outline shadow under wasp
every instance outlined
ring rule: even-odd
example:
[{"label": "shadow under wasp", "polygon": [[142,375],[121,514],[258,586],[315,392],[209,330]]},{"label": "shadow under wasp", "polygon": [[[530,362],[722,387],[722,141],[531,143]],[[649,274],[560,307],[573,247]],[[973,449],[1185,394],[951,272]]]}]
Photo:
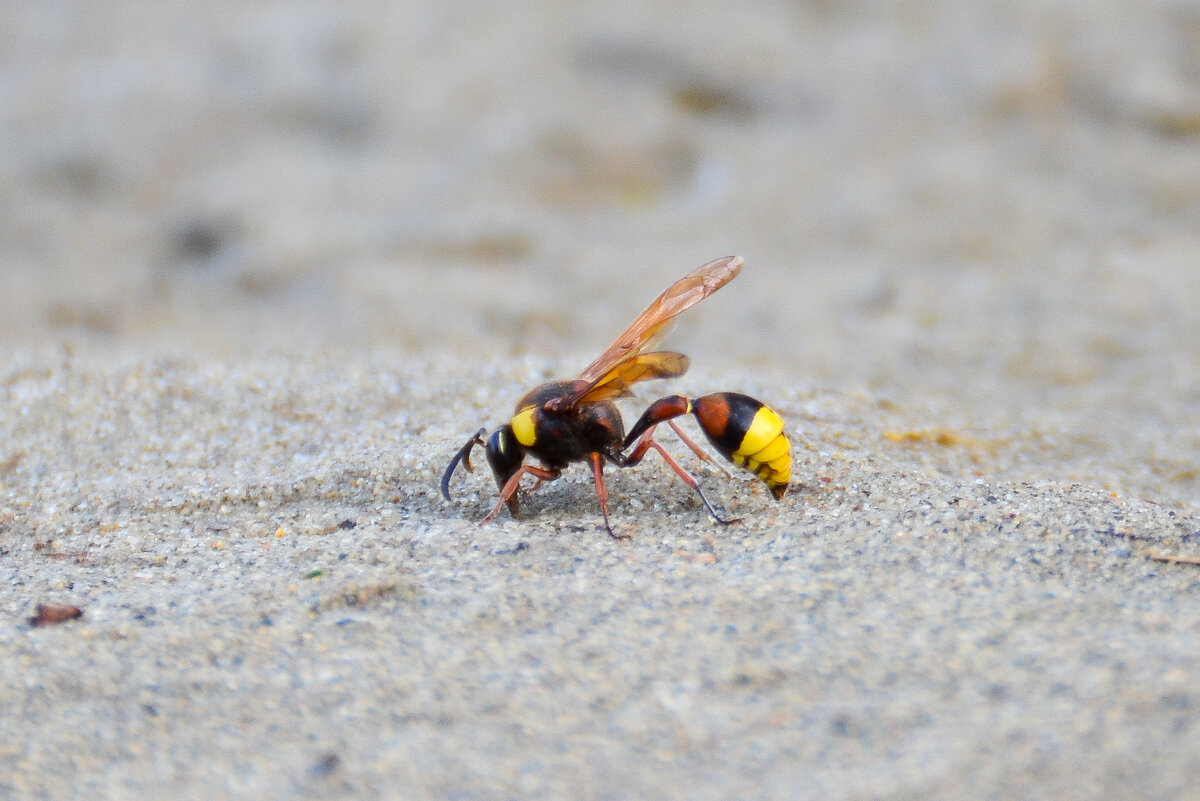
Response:
[{"label": "shadow under wasp", "polygon": [[[719,392],[692,399],[675,394],[654,402],[626,434],[615,400],[632,394],[632,386],[637,382],[681,376],[690,363],[684,354],[666,351],[646,352],[677,315],[718,291],[741,271],[743,260],[733,255],[707,263],[678,280],[652,302],[618,338],[574,379],[541,384],[521,397],[510,420],[485,439],[486,427],[475,433],[452,458],[441,479],[441,494],[450,501],[449,481],[460,464],[471,470],[470,455],[475,446],[483,447],[500,492],[499,500],[481,523],[492,521],[507,505],[514,517],[518,511],[518,486],[523,475],[532,475],[539,483],[555,480],[570,463],[585,461],[591,466],[605,528],[612,537],[627,539],[612,532],[602,471],[606,461],[623,468],[637,465],[653,448],[698,496],[711,516],[723,525],[734,522],[719,515],[695,480],[653,437],[656,426],[665,422],[701,460],[713,460],[674,423],[674,418],[691,413],[714,448],[727,459],[757,475],[780,501],[788,489],[791,470],[790,446],[781,417],[762,402],[741,393]],[[536,458],[542,466],[524,463],[527,455]]]}]

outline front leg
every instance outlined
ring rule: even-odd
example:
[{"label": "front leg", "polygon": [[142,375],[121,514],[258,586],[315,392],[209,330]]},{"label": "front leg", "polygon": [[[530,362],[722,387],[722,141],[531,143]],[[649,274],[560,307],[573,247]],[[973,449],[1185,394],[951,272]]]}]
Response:
[{"label": "front leg", "polygon": [[533,475],[540,481],[549,481],[557,479],[561,474],[561,469],[551,468],[544,468],[528,465],[522,465],[507,481],[502,488],[499,500],[487,516],[480,521],[480,526],[495,519],[509,501],[513,499],[518,488],[519,482],[522,476],[527,473]]}]

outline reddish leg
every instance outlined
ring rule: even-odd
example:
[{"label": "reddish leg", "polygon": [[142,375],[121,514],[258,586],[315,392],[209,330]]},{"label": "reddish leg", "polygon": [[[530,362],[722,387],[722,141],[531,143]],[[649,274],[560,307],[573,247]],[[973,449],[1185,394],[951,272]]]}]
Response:
[{"label": "reddish leg", "polygon": [[624,466],[632,466],[638,464],[651,447],[658,451],[667,463],[685,483],[697,493],[710,515],[718,522],[724,525],[738,522],[738,519],[724,519],[716,511],[704,494],[697,481],[679,465],[661,445],[653,439],[654,425],[642,432],[641,438],[633,452],[627,457]]},{"label": "reddish leg", "polygon": [[732,475],[725,467],[722,463],[716,460],[704,450],[694,443],[674,421],[674,419],[667,422],[676,434],[692,451],[701,460],[712,464],[728,477]]},{"label": "reddish leg", "polygon": [[521,477],[526,473],[534,476],[540,481],[550,481],[558,478],[562,470],[548,469],[524,464],[517,472],[513,474],[505,484],[501,491],[499,500],[488,515],[480,521],[480,525],[486,524],[496,518],[509,500],[513,498],[517,490]]},{"label": "reddish leg", "polygon": [[614,539],[625,540],[631,539],[630,535],[616,535],[613,531],[610,524],[607,507],[607,492],[603,480],[603,466],[604,462],[602,454],[598,452],[592,452],[589,456],[589,461],[592,467],[597,493],[606,530]]}]

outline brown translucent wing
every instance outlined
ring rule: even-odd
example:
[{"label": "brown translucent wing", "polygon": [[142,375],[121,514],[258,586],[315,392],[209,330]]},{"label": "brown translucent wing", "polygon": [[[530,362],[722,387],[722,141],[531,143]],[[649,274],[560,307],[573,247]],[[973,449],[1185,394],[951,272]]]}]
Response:
[{"label": "brown translucent wing", "polygon": [[614,366],[605,374],[565,402],[566,407],[615,399],[631,394],[631,386],[640,381],[676,377],[686,372],[689,364],[688,358],[682,354],[671,352],[651,352],[630,357]]},{"label": "brown translucent wing", "polygon": [[714,293],[737,275],[743,264],[742,257],[728,256],[705,264],[674,283],[651,303],[611,346],[580,373],[580,379],[592,382],[584,396],[597,386],[623,362],[639,354],[663,333],[674,317]]}]

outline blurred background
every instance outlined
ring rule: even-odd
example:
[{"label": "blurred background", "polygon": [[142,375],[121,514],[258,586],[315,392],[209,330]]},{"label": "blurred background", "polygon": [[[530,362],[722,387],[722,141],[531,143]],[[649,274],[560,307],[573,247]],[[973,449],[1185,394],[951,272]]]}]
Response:
[{"label": "blurred background", "polygon": [[[488,360],[526,354],[585,363],[670,281],[711,258],[738,252],[748,265],[736,284],[691,313],[673,341],[711,371],[728,364],[793,377],[796,386],[863,390],[887,398],[935,397],[972,420],[1073,427],[1095,441],[1144,438],[1140,457],[1194,490],[1200,310],[1200,4],[1193,2],[819,2],[673,3],[467,2],[105,3],[18,0],[0,5],[0,340],[9,351],[66,343],[151,351],[215,353],[381,348],[421,358]],[[1164,426],[1182,450],[1164,455],[1158,442]]]}]

